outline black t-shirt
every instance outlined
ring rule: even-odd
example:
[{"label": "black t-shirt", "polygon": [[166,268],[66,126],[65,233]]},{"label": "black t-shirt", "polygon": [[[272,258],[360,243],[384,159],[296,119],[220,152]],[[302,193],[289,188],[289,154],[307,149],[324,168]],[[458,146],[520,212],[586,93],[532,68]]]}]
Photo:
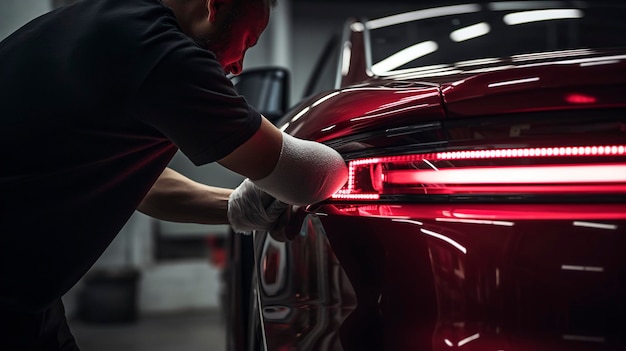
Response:
[{"label": "black t-shirt", "polygon": [[29,23],[0,43],[0,263],[0,308],[38,310],[57,299],[79,280],[101,254],[131,215],[145,194],[179,148],[198,166],[224,157],[252,136],[260,127],[260,116],[235,91],[213,54],[199,47],[181,31],[172,11],[157,0],[85,0],[74,5],[51,12]]}]

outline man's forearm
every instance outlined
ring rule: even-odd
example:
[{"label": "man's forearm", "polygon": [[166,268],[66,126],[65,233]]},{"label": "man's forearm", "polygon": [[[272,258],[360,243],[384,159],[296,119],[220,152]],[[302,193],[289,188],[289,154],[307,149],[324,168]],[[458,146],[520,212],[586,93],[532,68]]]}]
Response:
[{"label": "man's forearm", "polygon": [[227,212],[228,204],[228,199],[232,191],[231,189],[212,187],[194,181],[167,167],[138,207],[139,211],[155,218],[168,221],[207,224],[228,224]]}]

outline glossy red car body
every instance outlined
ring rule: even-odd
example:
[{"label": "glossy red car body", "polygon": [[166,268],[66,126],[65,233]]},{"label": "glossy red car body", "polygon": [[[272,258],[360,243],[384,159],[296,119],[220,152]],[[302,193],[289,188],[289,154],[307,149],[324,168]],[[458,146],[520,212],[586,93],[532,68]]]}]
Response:
[{"label": "glossy red car body", "polygon": [[369,74],[365,26],[351,24],[343,43],[350,43],[351,55],[338,88],[316,94],[302,102],[278,124],[289,134],[326,143],[342,153],[353,170],[353,182],[330,200],[298,210],[298,234],[289,242],[275,240],[270,233],[255,233],[255,277],[253,283],[253,318],[258,318],[256,343],[271,351],[304,350],[626,350],[626,49],[565,50],[498,59],[442,71],[415,71],[375,75]]}]

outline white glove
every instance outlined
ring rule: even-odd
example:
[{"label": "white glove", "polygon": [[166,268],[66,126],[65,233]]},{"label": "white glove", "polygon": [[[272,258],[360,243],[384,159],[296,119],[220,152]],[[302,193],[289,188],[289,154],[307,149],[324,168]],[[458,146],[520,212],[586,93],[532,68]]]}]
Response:
[{"label": "white glove", "polygon": [[273,228],[280,217],[289,207],[289,205],[276,199],[259,188],[248,179],[245,179],[231,194],[228,201],[228,208],[227,213],[228,219],[235,232],[242,233],[247,233],[256,230],[268,230]]}]

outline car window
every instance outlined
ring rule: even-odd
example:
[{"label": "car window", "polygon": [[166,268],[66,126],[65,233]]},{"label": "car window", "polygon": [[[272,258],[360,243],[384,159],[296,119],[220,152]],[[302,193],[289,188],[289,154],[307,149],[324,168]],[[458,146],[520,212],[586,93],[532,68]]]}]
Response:
[{"label": "car window", "polygon": [[377,74],[432,65],[449,64],[487,58],[498,58],[537,52],[626,46],[626,20],[626,4],[613,2],[553,1],[547,2],[534,1],[530,2],[495,2],[484,4],[470,4],[432,8],[369,21],[367,25],[370,30],[372,53],[372,71]]}]

